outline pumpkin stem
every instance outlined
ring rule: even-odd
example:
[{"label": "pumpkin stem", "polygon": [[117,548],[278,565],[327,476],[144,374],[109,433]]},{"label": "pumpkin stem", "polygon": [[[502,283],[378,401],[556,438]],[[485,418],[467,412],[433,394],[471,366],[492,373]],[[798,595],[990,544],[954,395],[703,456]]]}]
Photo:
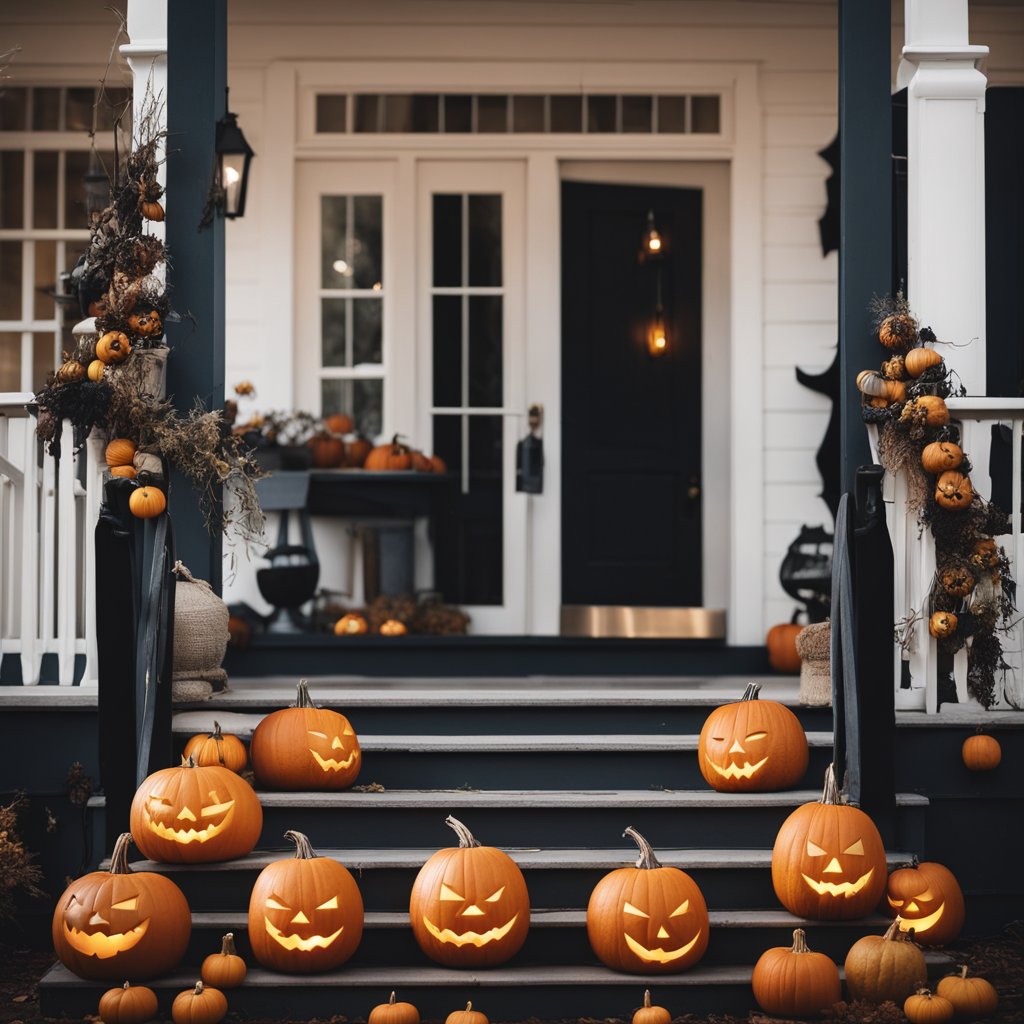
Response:
[{"label": "pumpkin stem", "polygon": [[651,1008],[651,996],[649,990],[645,990],[644,997],[644,1002],[643,1004],[644,1008]]},{"label": "pumpkin stem", "polygon": [[472,1005],[471,1001],[468,1001],[466,1007],[466,1012],[470,1012],[472,1009]]},{"label": "pumpkin stem", "polygon": [[297,685],[297,693],[296,702],[294,706],[298,708],[317,708],[310,695],[308,689],[308,683],[306,679],[301,679]]},{"label": "pumpkin stem", "polygon": [[912,936],[913,929],[905,933],[901,927],[904,923],[903,919],[898,915],[889,926],[883,936],[883,940],[898,941],[903,941]]},{"label": "pumpkin stem", "polygon": [[200,980],[198,980],[195,985],[193,992],[193,996],[198,996],[202,994],[204,990],[203,982]]},{"label": "pumpkin stem", "polygon": [[296,859],[314,859],[318,856],[313,849],[307,836],[300,832],[289,830],[283,836],[296,844]]},{"label": "pumpkin stem", "polygon": [[747,685],[743,694],[740,699],[741,701],[749,701],[759,699],[759,693],[761,689],[761,685],[750,681]]},{"label": "pumpkin stem", "polygon": [[215,719],[213,723],[214,727],[214,730],[211,738],[220,743],[223,739],[223,735],[221,727]]},{"label": "pumpkin stem", "polygon": [[837,805],[842,803],[835,774],[834,764],[830,763],[826,770],[824,782],[822,798],[819,802],[826,805]]},{"label": "pumpkin stem", "polygon": [[389,1005],[393,1005],[396,999],[396,995],[395,991],[392,991],[388,1001]]},{"label": "pumpkin stem", "polygon": [[130,832],[126,832],[119,835],[116,841],[111,857],[110,874],[126,874],[133,873],[127,861],[127,856],[128,846],[134,841]]},{"label": "pumpkin stem", "polygon": [[123,988],[126,992],[130,987],[130,984],[128,980],[123,983]]},{"label": "pumpkin stem", "polygon": [[445,818],[445,824],[454,830],[459,838],[459,848],[467,848],[478,847],[481,845],[475,838],[467,827],[457,819],[450,815]]},{"label": "pumpkin stem", "polygon": [[233,932],[228,932],[223,937],[221,955],[226,956],[237,955],[234,940]]},{"label": "pumpkin stem", "polygon": [[967,978],[968,968],[968,964],[962,964],[960,970],[960,978]]},{"label": "pumpkin stem", "polygon": [[660,868],[661,865],[654,853],[653,849],[646,839],[630,825],[624,830],[623,837],[629,836],[635,841],[639,849],[640,853],[636,863],[636,868],[647,869],[653,869]]}]

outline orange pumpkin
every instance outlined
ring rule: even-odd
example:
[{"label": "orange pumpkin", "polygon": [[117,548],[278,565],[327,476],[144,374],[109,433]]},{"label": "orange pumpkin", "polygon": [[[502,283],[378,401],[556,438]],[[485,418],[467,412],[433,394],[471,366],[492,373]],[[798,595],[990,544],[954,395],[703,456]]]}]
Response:
[{"label": "orange pumpkin", "polygon": [[772,853],[772,881],[777,896],[786,909],[797,916],[820,920],[859,918],[871,913],[878,904],[886,886],[886,858],[881,836],[871,818],[858,808],[841,804],[831,764],[826,772],[823,795],[819,802],[804,804],[790,814],[779,830]]},{"label": "orange pumpkin", "polygon": [[517,864],[501,850],[480,844],[460,821],[450,816],[444,821],[459,837],[459,846],[439,850],[426,861],[413,883],[410,898],[410,920],[413,933],[422,950],[432,959],[449,967],[470,968],[492,966],[506,961],[517,953],[526,939],[530,918],[530,905],[526,882]]},{"label": "orange pumpkin", "polygon": [[145,519],[153,518],[160,515],[166,508],[166,497],[161,489],[151,486],[146,486],[135,489],[129,499],[129,511],[138,518]]},{"label": "orange pumpkin", "polygon": [[953,1006],[957,1016],[974,1019],[991,1015],[998,1007],[999,1000],[997,991],[989,981],[979,977],[968,977],[968,967],[963,965],[959,972],[941,979],[937,987],[937,994],[950,1001]]},{"label": "orange pumpkin", "polygon": [[992,770],[998,766],[1001,760],[1001,747],[999,743],[994,737],[980,733],[967,738],[962,745],[962,758],[965,765],[970,771],[987,771]]},{"label": "orange pumpkin", "polygon": [[101,996],[98,1009],[100,1018],[104,1024],[143,1024],[156,1016],[158,1007],[157,997],[154,991],[144,986],[132,986],[126,981],[123,985],[109,990]]},{"label": "orange pumpkin", "polygon": [[639,846],[640,856],[635,865],[614,870],[599,880],[591,895],[586,914],[588,938],[595,953],[609,968],[634,973],[676,973],[695,965],[706,952],[709,933],[709,920],[705,900],[697,884],[682,869],[661,866],[648,842],[633,827],[624,830]]},{"label": "orange pumpkin", "polygon": [[372,449],[365,458],[364,469],[372,471],[402,471],[410,469],[412,464],[412,455],[410,449],[399,441],[399,435],[396,434],[390,444],[381,445]]},{"label": "orange pumpkin", "polygon": [[311,438],[307,443],[312,452],[314,467],[322,469],[336,468],[343,465],[345,458],[345,442],[329,433],[320,433]]},{"label": "orange pumpkin", "polygon": [[902,380],[907,376],[904,357],[898,354],[893,356],[882,364],[882,372],[885,377],[891,380]]},{"label": "orange pumpkin", "polygon": [[443,459],[435,454],[430,457],[433,472],[438,473],[447,473],[447,465]]},{"label": "orange pumpkin", "polygon": [[941,639],[950,636],[956,631],[958,624],[958,618],[953,612],[945,611],[936,611],[930,616],[929,623],[929,632],[934,638]]},{"label": "orange pumpkin", "polygon": [[87,376],[90,381],[97,382],[101,380],[103,376],[106,367],[103,361],[99,359],[93,359],[89,364],[87,368]]},{"label": "orange pumpkin", "polygon": [[923,945],[944,945],[954,940],[962,930],[965,914],[964,896],[955,877],[949,869],[935,862],[923,862],[916,865],[897,869],[889,877],[886,893],[887,912],[892,916],[899,916],[901,930],[912,931],[914,940]]},{"label": "orange pumpkin", "polygon": [[355,613],[347,613],[339,618],[336,622],[334,628],[334,633],[339,636],[354,635],[363,635],[367,633],[369,628],[367,620],[363,615]]},{"label": "orange pumpkin", "polygon": [[207,956],[204,960],[201,969],[201,978],[204,983],[220,989],[229,989],[241,985],[247,973],[245,962],[236,952],[233,932],[228,932],[223,936],[221,951]]},{"label": "orange pumpkin", "polygon": [[149,978],[174,969],[185,953],[191,930],[191,917],[188,903],[178,886],[164,875],[151,872],[133,872],[127,864],[127,851],[131,838],[130,833],[122,833],[115,844],[109,871],[92,872],[72,882],[57,902],[52,923],[52,934],[55,952],[64,965],[79,977],[93,979]]},{"label": "orange pumpkin", "polygon": [[151,310],[146,313],[134,313],[129,316],[127,321],[129,329],[135,334],[145,338],[158,337],[163,333],[162,319],[158,311]]},{"label": "orange pumpkin", "polygon": [[489,1024],[489,1020],[486,1015],[479,1011],[473,1010],[472,1006],[472,1002],[467,1002],[465,1010],[460,1010],[454,1011],[446,1017],[445,1024]]},{"label": "orange pumpkin", "polygon": [[847,989],[851,999],[861,999],[877,1004],[887,1001],[900,1003],[927,978],[927,965],[921,950],[901,931],[898,917],[882,935],[867,935],[857,940],[848,952],[844,965]]},{"label": "orange pumpkin", "polygon": [[783,1017],[801,1017],[818,1015],[841,1000],[841,986],[838,968],[828,956],[808,949],[804,929],[795,929],[792,947],[773,947],[762,954],[754,968],[752,976],[753,995],[758,1004],[767,1014]]},{"label": "orange pumpkin", "polygon": [[658,1006],[652,1006],[650,990],[645,990],[643,1005],[634,1012],[632,1019],[632,1024],[671,1024],[672,1015],[666,1008]]},{"label": "orange pumpkin", "polygon": [[130,820],[133,837],[140,850],[153,860],[168,863],[189,863],[225,860],[243,856],[253,850],[262,828],[262,807],[252,787],[232,770],[218,765],[197,766],[191,758],[183,759],[181,766],[159,770],[146,778],[137,790],[131,806]]},{"label": "orange pumpkin", "polygon": [[779,790],[797,784],[807,769],[809,754],[806,736],[798,718],[789,708],[778,702],[758,699],[760,685],[751,682],[739,701],[724,705],[712,711],[704,723],[698,743],[698,756],[701,773],[711,787],[722,792]]},{"label": "orange pumpkin", "polygon": [[118,331],[112,331],[104,334],[98,341],[96,347],[96,357],[105,364],[116,364],[124,361],[131,354],[132,348],[129,338],[125,333]]},{"label": "orange pumpkin", "polygon": [[941,1024],[952,1019],[954,1015],[954,1008],[952,1003],[943,997],[934,994],[926,988],[922,988],[906,999],[903,1007],[905,1016],[913,1024]]},{"label": "orange pumpkin", "polygon": [[140,211],[143,217],[154,222],[162,222],[165,218],[165,212],[161,204],[156,201],[142,201],[140,204]]},{"label": "orange pumpkin", "polygon": [[305,679],[299,681],[295,706],[271,713],[261,720],[254,731],[250,746],[250,755],[256,779],[264,787],[288,790],[343,790],[355,783],[361,768],[361,753],[358,739],[347,718],[335,711],[318,707],[312,702]]},{"label": "orange pumpkin", "polygon": [[769,662],[772,668],[777,672],[790,674],[799,672],[801,667],[801,659],[796,647],[796,638],[803,628],[799,623],[793,622],[774,625],[768,632],[766,639]]},{"label": "orange pumpkin", "polygon": [[963,460],[963,451],[957,444],[946,441],[928,443],[923,450],[921,458],[922,467],[929,473],[940,474],[947,470],[953,470],[960,466]]},{"label": "orange pumpkin", "polygon": [[380,626],[378,631],[381,636],[399,636],[406,635],[408,631],[407,627],[402,621],[395,619],[386,619]]},{"label": "orange pumpkin", "polygon": [[184,749],[184,757],[193,759],[197,766],[219,765],[237,773],[244,770],[248,761],[245,745],[238,737],[230,734],[223,734],[219,724],[215,719],[213,732],[208,734],[197,734],[189,739]]},{"label": "orange pumpkin", "polygon": [[431,459],[421,451],[415,450],[410,453],[411,463],[411,467],[414,471],[421,472],[433,472],[433,465]]},{"label": "orange pumpkin", "polygon": [[935,501],[944,508],[955,511],[961,511],[970,506],[974,496],[974,491],[969,477],[956,470],[948,470],[940,474],[936,482],[935,495]]},{"label": "orange pumpkin", "polygon": [[86,368],[79,361],[72,359],[63,363],[56,373],[56,380],[60,383],[69,383],[81,380],[86,377]]},{"label": "orange pumpkin", "polygon": [[363,437],[357,437],[353,440],[346,442],[345,465],[349,467],[358,468],[363,467],[366,458],[373,447],[372,442]]},{"label": "orange pumpkin", "polygon": [[110,468],[110,475],[116,477],[130,479],[135,479],[138,474],[133,465],[121,465]]},{"label": "orange pumpkin", "polygon": [[377,1005],[371,1010],[367,1020],[367,1024],[420,1024],[420,1016],[418,1010],[413,1004],[396,1000],[396,993],[392,991],[387,1003]]},{"label": "orange pumpkin", "polygon": [[921,419],[927,427],[939,427],[947,425],[950,421],[950,412],[943,399],[937,396],[924,395],[913,398],[907,402],[900,416],[901,422],[908,422]]},{"label": "orange pumpkin", "polygon": [[340,435],[344,435],[352,432],[353,428],[353,421],[351,417],[345,414],[334,414],[324,419],[324,425],[327,431],[333,434]]},{"label": "orange pumpkin", "polygon": [[226,996],[217,989],[205,986],[202,981],[197,981],[193,989],[187,990],[178,994],[172,1004],[171,1014],[174,1024],[218,1024],[226,1015],[228,1007]]},{"label": "orange pumpkin", "polygon": [[879,340],[886,348],[896,351],[905,351],[913,345],[917,338],[917,322],[908,314],[898,313],[886,317],[882,322],[879,328]]},{"label": "orange pumpkin", "polygon": [[942,356],[933,349],[921,347],[911,349],[904,358],[904,362],[907,374],[911,377],[916,379],[927,370],[942,363]]},{"label": "orange pumpkin", "polygon": [[360,943],[364,920],[363,904],[359,888],[349,871],[336,859],[317,856],[306,835],[290,830],[284,836],[296,844],[296,856],[275,861],[265,867],[253,885],[248,912],[248,932],[253,954],[260,963],[269,969],[295,973],[312,973],[334,969],[349,959]]},{"label": "orange pumpkin", "polygon": [[137,448],[135,443],[131,439],[118,438],[111,441],[107,446],[105,452],[105,460],[109,467],[132,465]]}]

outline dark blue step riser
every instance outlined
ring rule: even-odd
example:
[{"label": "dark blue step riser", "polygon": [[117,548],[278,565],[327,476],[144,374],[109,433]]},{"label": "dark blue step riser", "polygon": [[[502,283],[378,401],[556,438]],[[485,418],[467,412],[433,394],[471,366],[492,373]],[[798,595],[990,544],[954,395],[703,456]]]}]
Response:
[{"label": "dark blue step riser", "polygon": [[[688,872],[698,884],[709,906],[716,910],[751,909],[779,909],[768,869],[693,869]],[[246,910],[258,871],[168,871],[182,890],[194,912],[237,912]],[[607,871],[583,869],[541,869],[524,871],[533,906],[586,908],[593,888]],[[410,893],[418,869],[375,869],[371,871],[354,872],[366,910],[400,912],[408,911]],[[623,866],[630,864],[628,853],[624,853]]]},{"label": "dark blue step riser", "polygon": [[[532,927],[523,947],[510,963],[516,965],[600,965],[589,944],[585,927]],[[700,963],[705,966],[752,965],[768,947],[792,945],[792,928],[711,928],[708,950]],[[420,949],[409,926],[376,927],[364,930],[360,945],[351,961],[353,966],[375,967],[406,966],[429,966],[432,962]],[[807,927],[807,941],[812,950],[826,954],[841,964],[853,943],[866,934],[880,934],[881,927],[851,922],[842,926]],[[221,929],[194,929],[185,963],[198,966],[207,955],[220,949]],[[245,927],[234,931],[237,950],[249,963],[254,963]]]},{"label": "dark blue step riser", "polygon": [[[450,789],[468,786],[477,789],[507,789],[512,779],[517,788],[534,790],[585,789],[710,789],[700,773],[696,751],[668,752],[646,752],[639,746],[635,751],[581,752],[426,753],[420,752],[365,751],[359,783],[377,782],[389,789]],[[831,759],[831,748],[812,748],[809,767],[804,777],[790,788],[813,789],[818,786]]]},{"label": "dark blue step riser", "polygon": [[[537,847],[541,848],[606,847],[631,824],[657,848],[714,846],[718,848],[759,849],[772,847],[781,825],[793,808],[753,806],[740,808],[666,807],[594,807],[582,805],[569,807],[485,807],[455,810],[483,843],[500,847]],[[261,846],[275,847],[286,830],[306,832],[315,847],[350,847],[364,849],[423,847],[430,840],[445,812],[443,800],[438,808],[296,807],[265,807]],[[896,845],[897,849],[923,849],[923,808],[903,808]]]}]

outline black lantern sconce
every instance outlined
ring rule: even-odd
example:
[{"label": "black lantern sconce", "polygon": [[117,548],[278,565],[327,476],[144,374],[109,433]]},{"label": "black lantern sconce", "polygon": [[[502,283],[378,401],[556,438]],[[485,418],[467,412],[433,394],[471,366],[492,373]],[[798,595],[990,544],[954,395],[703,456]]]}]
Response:
[{"label": "black lantern sconce", "polygon": [[216,209],[220,209],[226,218],[235,219],[244,215],[249,179],[250,166],[254,153],[237,122],[237,115],[229,111],[216,124],[214,177],[200,226],[211,224]]}]

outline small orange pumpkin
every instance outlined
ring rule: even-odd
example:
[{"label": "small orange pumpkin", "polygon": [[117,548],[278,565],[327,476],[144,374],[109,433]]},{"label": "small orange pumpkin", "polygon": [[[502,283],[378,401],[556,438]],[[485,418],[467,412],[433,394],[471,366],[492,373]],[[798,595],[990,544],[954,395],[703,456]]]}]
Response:
[{"label": "small orange pumpkin", "polygon": [[157,1015],[158,1003],[157,996],[153,990],[144,986],[131,986],[127,980],[122,986],[108,990],[100,998],[98,1012],[103,1024],[142,1024],[153,1019]]},{"label": "small orange pumpkin", "polygon": [[999,743],[994,737],[980,733],[967,738],[962,745],[962,758],[966,767],[972,771],[989,771],[997,767],[1001,761],[1001,747]]},{"label": "small orange pumpkin", "polygon": [[645,989],[643,1005],[634,1012],[632,1019],[632,1024],[671,1024],[672,1014],[664,1007],[652,1005],[650,991]]},{"label": "small orange pumpkin", "polygon": [[116,364],[124,361],[131,354],[132,348],[128,335],[120,331],[110,331],[103,335],[96,344],[96,357],[105,364]]},{"label": "small orange pumpkin", "polygon": [[221,951],[207,956],[204,960],[201,969],[201,978],[204,983],[221,989],[235,988],[242,984],[247,972],[246,964],[236,951],[233,932],[228,932],[223,936]]},{"label": "small orange pumpkin", "polygon": [[108,467],[131,466],[137,449],[135,444],[132,440],[123,438],[116,438],[107,445],[105,452],[105,457]]},{"label": "small orange pumpkin", "polygon": [[774,625],[769,631],[766,638],[766,643],[770,665],[776,672],[793,674],[799,672],[801,667],[801,659],[796,647],[796,638],[803,628],[800,624],[793,622]]},{"label": "small orange pumpkin", "polygon": [[165,511],[167,502],[163,491],[153,486],[144,486],[136,489],[129,498],[129,511],[138,518],[143,519],[155,518]]},{"label": "small orange pumpkin", "polygon": [[103,361],[99,359],[93,359],[89,364],[87,368],[87,376],[90,381],[97,382],[101,380],[103,376],[106,367]]},{"label": "small orange pumpkin", "polygon": [[916,379],[927,370],[942,363],[942,356],[933,349],[920,347],[911,349],[904,358],[906,371],[909,376]]},{"label": "small orange pumpkin", "polygon": [[345,461],[345,465],[355,468],[362,468],[368,455],[373,447],[372,442],[363,437],[356,437],[353,441],[346,442]]},{"label": "small orange pumpkin", "polygon": [[137,477],[137,472],[133,466],[129,465],[118,466],[110,467],[110,472],[112,476],[122,478],[133,479]]},{"label": "small orange pumpkin", "polygon": [[956,631],[958,623],[958,618],[953,612],[945,611],[936,611],[930,616],[929,623],[929,632],[934,638],[941,639],[950,636]]},{"label": "small orange pumpkin", "polygon": [[379,629],[379,634],[383,636],[399,636],[406,635],[408,631],[406,625],[398,619],[388,619],[383,622]]},{"label": "small orange pumpkin", "polygon": [[926,988],[921,988],[914,994],[908,997],[904,1003],[904,1014],[912,1024],[943,1024],[954,1016],[954,1007],[950,1001],[940,996],[935,995]]},{"label": "small orange pumpkin", "polygon": [[930,395],[923,395],[913,398],[907,402],[901,414],[901,422],[911,422],[915,420],[922,420],[927,427],[938,427],[948,425],[950,418],[949,408],[941,397]]},{"label": "small orange pumpkin", "polygon": [[79,361],[72,359],[63,363],[56,373],[56,380],[60,383],[69,383],[81,380],[86,377],[86,368]]},{"label": "small orange pumpkin", "polygon": [[454,1011],[447,1016],[445,1024],[489,1024],[489,1020],[486,1015],[479,1011],[473,1010],[472,1006],[472,1002],[467,1002],[465,1010],[460,1010]]},{"label": "small orange pumpkin", "polygon": [[223,734],[219,724],[215,719],[213,733],[193,735],[188,741],[184,749],[183,757],[193,759],[198,766],[220,765],[238,773],[245,769],[248,759],[244,743],[236,736],[229,734]]},{"label": "small orange pumpkin", "polygon": [[367,1024],[420,1024],[420,1016],[418,1010],[413,1004],[396,1000],[396,993],[392,991],[387,1003],[377,1005],[371,1010],[367,1020]]},{"label": "small orange pumpkin", "polygon": [[401,471],[410,469],[412,464],[412,455],[410,449],[399,440],[397,433],[390,444],[381,445],[371,450],[364,461],[364,469],[374,471]]},{"label": "small orange pumpkin", "polygon": [[889,382],[876,370],[864,370],[859,372],[856,378],[856,386],[863,394],[875,397],[882,397],[889,398],[888,386]]},{"label": "small orange pumpkin", "polygon": [[974,496],[974,491],[969,477],[957,470],[948,470],[940,474],[936,482],[935,501],[944,508],[956,511],[962,511],[970,505]]},{"label": "small orange pumpkin", "polygon": [[944,977],[939,981],[936,993],[951,1002],[957,1015],[971,1019],[992,1015],[998,1007],[999,1000],[997,991],[989,981],[979,977],[968,977],[968,967],[964,964],[958,973]]},{"label": "small orange pumpkin", "polygon": [[162,318],[157,310],[151,310],[146,313],[134,313],[128,317],[128,327],[136,334],[142,337],[159,337],[163,332]]},{"label": "small orange pumpkin", "polygon": [[339,636],[354,635],[362,635],[367,633],[369,627],[365,617],[357,613],[347,613],[339,618],[336,622],[334,628],[334,633]]},{"label": "small orange pumpkin", "polygon": [[963,460],[963,451],[958,445],[947,441],[937,441],[926,445],[922,452],[921,461],[922,466],[928,473],[939,474],[945,471],[955,469],[960,466]]},{"label": "small orange pumpkin", "polygon": [[917,338],[917,324],[913,317],[904,313],[898,313],[886,317],[882,322],[879,328],[879,340],[886,348],[896,351],[904,351],[912,346]]},{"label": "small orange pumpkin", "polygon": [[410,453],[411,459],[411,468],[417,472],[433,472],[433,466],[430,458],[419,450],[415,450]]},{"label": "small orange pumpkin", "polygon": [[775,947],[765,951],[755,965],[752,976],[753,995],[758,1004],[767,1014],[783,1017],[801,1017],[818,1015],[841,1000],[841,986],[838,968],[829,956],[809,950],[806,941],[806,933],[802,928],[793,931],[793,947]]},{"label": "small orange pumpkin", "polygon": [[140,211],[143,217],[151,221],[158,222],[162,222],[165,218],[165,212],[161,204],[156,201],[142,201],[140,204]]},{"label": "small orange pumpkin", "polygon": [[352,432],[354,426],[352,418],[348,415],[339,413],[327,417],[324,421],[325,428],[331,433],[338,435],[344,435]]},{"label": "small orange pumpkin", "polygon": [[171,1013],[174,1024],[217,1024],[225,1017],[228,1007],[227,1000],[223,993],[216,988],[208,987],[201,981],[196,981],[195,988],[179,993],[173,1001]]},{"label": "small orange pumpkin", "polygon": [[328,432],[322,432],[311,438],[307,443],[312,452],[314,468],[325,469],[336,468],[342,466],[345,460],[345,445],[344,441]]}]

